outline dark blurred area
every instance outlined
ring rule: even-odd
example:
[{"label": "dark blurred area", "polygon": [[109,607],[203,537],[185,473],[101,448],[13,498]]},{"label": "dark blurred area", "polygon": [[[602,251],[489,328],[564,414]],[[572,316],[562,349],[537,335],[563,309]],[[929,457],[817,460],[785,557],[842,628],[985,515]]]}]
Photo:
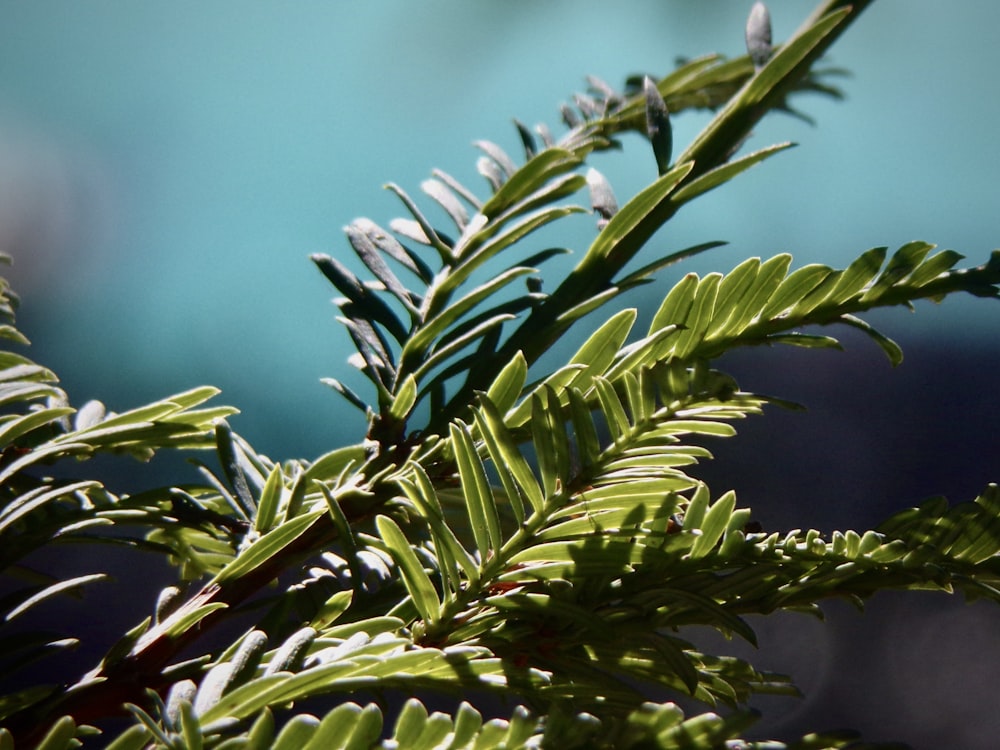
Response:
[{"label": "dark blurred area", "polygon": [[[19,326],[34,341],[30,356],[58,372],[75,405],[96,397],[119,411],[204,383],[224,388],[220,401],[243,409],[232,425],[272,458],[311,457],[361,438],[363,418],[317,381],[332,374],[364,389],[347,371],[348,339],[334,321],[330,289],[306,257],[324,251],[351,263],[340,227],[361,215],[384,224],[401,209],[379,186],[391,180],[414,193],[433,167],[441,167],[483,192],[470,141],[487,137],[515,153],[517,138],[510,121],[557,123],[557,107],[593,73],[618,86],[632,72],[666,73],[677,56],[742,52],[743,21],[752,3],[632,3],[617,10],[598,2],[415,4],[236,3],[0,2],[0,251],[15,257],[6,273],[23,299]],[[791,139],[801,144],[685,210],[638,260],[717,238],[732,244],[691,262],[629,301],[650,314],[680,272],[728,270],[746,256],[792,252],[796,263],[845,264],[869,247],[923,239],[956,249],[979,264],[1000,241],[996,181],[1000,103],[993,80],[1000,56],[995,40],[1000,5],[879,0],[834,48],[831,63],[853,72],[834,81],[848,94],[846,103],[811,96],[795,102],[818,126],[777,114],[761,124],[749,147]],[[773,409],[739,424],[739,437],[711,445],[717,458],[700,469],[716,494],[733,487],[764,528],[865,528],[934,494],[967,501],[1000,476],[999,306],[995,301],[956,299],[868,317],[902,344],[907,360],[894,370],[870,340],[839,330],[846,352],[760,348],[732,353],[720,363],[745,389],[803,402],[807,413]],[[787,739],[805,730],[850,725],[872,739],[903,739],[918,747],[994,748],[1000,700],[989,687],[998,656],[1000,613],[995,606],[922,593],[876,596],[863,616],[844,603],[831,602],[826,626],[800,615],[757,619],[760,666],[791,672],[806,692],[804,700],[760,699],[767,716],[758,733]],[[84,572],[114,564],[118,582],[98,584],[67,617],[89,629],[76,663],[87,669],[111,636],[150,614],[149,579],[169,583],[170,571],[134,564],[137,554],[121,550],[105,561],[88,547],[55,562]],[[622,202],[656,175],[653,159],[638,140],[597,161]],[[178,464],[108,465],[118,481],[141,488],[173,480]],[[795,30],[812,3],[770,1],[777,40]],[[673,122],[678,149],[697,133],[706,116],[693,113]],[[593,223],[586,220],[559,240],[579,252],[593,239]],[[100,604],[107,622],[87,623],[76,614]]]}]

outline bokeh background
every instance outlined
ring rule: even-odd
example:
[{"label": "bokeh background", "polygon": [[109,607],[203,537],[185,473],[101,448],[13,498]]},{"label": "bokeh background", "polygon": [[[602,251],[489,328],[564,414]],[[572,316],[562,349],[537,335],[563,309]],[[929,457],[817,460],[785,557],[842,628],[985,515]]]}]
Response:
[{"label": "bokeh background", "polygon": [[[324,251],[350,262],[341,226],[362,215],[385,224],[401,210],[381,185],[392,180],[413,193],[434,166],[479,186],[472,140],[485,137],[517,152],[512,119],[557,124],[557,107],[593,73],[618,86],[629,72],[667,73],[676,57],[715,51],[739,55],[749,0],[593,2],[476,2],[190,2],[0,0],[0,250],[16,260],[6,273],[23,299],[19,325],[33,341],[32,357],[59,372],[75,404],[97,397],[118,411],[203,383],[221,386],[224,400],[243,409],[233,426],[272,458],[311,457],[361,437],[362,417],[318,382],[321,376],[346,376],[349,341],[334,322],[333,291],[306,257]],[[792,252],[796,263],[846,264],[868,247],[924,239],[962,252],[978,264],[1000,243],[998,45],[1000,7],[990,3],[880,0],[854,24],[827,61],[853,73],[840,81],[847,102],[805,96],[796,102],[818,125],[775,114],[758,128],[753,146],[789,139],[801,144],[682,212],[656,240],[653,253],[718,239],[730,242],[630,300],[649,314],[681,271],[727,270],[747,256]],[[844,331],[847,353],[774,350],[743,352],[726,360],[744,387],[803,401],[809,413],[772,413],[742,425],[743,438],[714,446],[718,459],[703,471],[718,493],[733,486],[769,529],[862,527],[933,494],[966,500],[1000,477],[1000,304],[953,298],[939,308],[879,313],[871,318],[903,345],[908,359],[894,370],[872,344]],[[801,617],[761,619],[761,664],[794,672],[808,695],[801,701],[758,702],[772,711],[759,732],[788,739],[803,729],[853,725],[872,739],[905,739],[917,747],[993,748],[1000,723],[1000,699],[991,686],[1000,654],[998,608],[928,595],[876,597],[865,616],[835,602],[827,607],[828,628]],[[653,160],[638,139],[597,161],[623,201],[654,177]],[[775,37],[782,40],[797,27],[813,3],[772,0]],[[695,113],[675,119],[675,142],[680,149],[708,119]],[[581,251],[594,235],[588,218],[569,227],[564,243]]]}]

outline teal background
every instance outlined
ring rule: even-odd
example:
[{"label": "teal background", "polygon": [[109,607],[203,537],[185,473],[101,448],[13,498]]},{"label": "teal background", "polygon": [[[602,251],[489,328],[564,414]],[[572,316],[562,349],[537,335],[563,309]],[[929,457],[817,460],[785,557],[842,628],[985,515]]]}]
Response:
[{"label": "teal background", "polygon": [[[413,193],[436,166],[485,191],[471,141],[485,137],[517,152],[511,118],[557,125],[558,107],[593,73],[617,86],[631,72],[666,73],[677,55],[740,54],[748,1],[521,2],[272,2],[224,0],[171,2],[0,0],[0,251],[15,256],[8,274],[23,299],[20,326],[35,341],[31,356],[60,373],[74,403],[97,397],[118,411],[206,382],[224,388],[221,400],[244,410],[233,426],[273,458],[314,455],[361,438],[362,417],[317,381],[333,375],[365,388],[345,363],[350,343],[334,320],[333,291],[306,257],[324,251],[353,264],[341,227],[359,215],[385,224],[402,209],[380,186],[391,180]],[[746,256],[793,252],[796,263],[845,264],[869,247],[923,239],[958,250],[979,264],[1000,241],[997,131],[1000,4],[880,0],[835,44],[830,63],[848,68],[845,103],[809,96],[795,102],[818,126],[777,114],[759,126],[751,147],[791,139],[801,144],[683,211],[656,239],[645,258],[709,240],[728,240],[729,246],[697,259],[630,302],[649,311],[683,270],[727,270]],[[720,445],[712,487],[735,486],[756,509],[776,494],[785,504],[769,510],[775,526],[809,512],[817,525],[877,522],[884,503],[907,504],[939,490],[966,500],[988,481],[1000,479],[994,377],[1000,362],[1000,304],[955,298],[936,310],[880,312],[873,318],[904,345],[908,363],[892,372],[872,345],[848,333],[849,354],[769,351],[731,360],[752,385],[811,403],[813,418],[783,415],[746,425],[751,453]],[[812,698],[778,711],[775,731],[853,723],[874,739],[903,738],[922,746],[993,747],[1000,705],[985,691],[999,620],[995,608],[944,609],[937,597],[916,615],[881,598],[864,621],[832,604],[830,630],[799,620],[769,638],[773,659],[792,658]],[[654,176],[652,156],[633,138],[624,152],[597,158],[622,203]],[[813,3],[770,2],[777,40],[794,31]],[[674,120],[676,151],[695,135],[708,116],[688,113]],[[581,252],[594,235],[593,220],[568,223],[564,242]],[[790,467],[776,479],[768,468],[779,459]],[[834,685],[831,673],[852,675]]]},{"label": "teal background", "polygon": [[[35,356],[61,373],[75,401],[98,397],[117,410],[204,382],[224,388],[224,399],[245,409],[237,426],[263,450],[279,455],[313,455],[327,446],[355,440],[362,420],[317,382],[322,375],[344,376],[348,341],[333,319],[331,289],[307,259],[309,252],[350,253],[339,229],[358,215],[385,223],[402,209],[380,186],[391,180],[413,193],[436,166],[485,191],[471,140],[484,137],[516,150],[511,118],[557,125],[557,109],[591,72],[617,85],[632,71],[667,72],[677,55],[740,54],[747,2],[630,2],[612,13],[606,3],[310,2],[5,2],[0,3],[0,250],[16,257],[10,276],[24,298],[21,324],[36,343]],[[759,128],[751,147],[789,139],[802,144],[681,213],[650,253],[717,239],[732,243],[689,267],[727,270],[744,256],[791,251],[797,262],[845,263],[870,246],[924,238],[983,260],[1000,236],[994,180],[1000,145],[994,134],[1000,111],[993,75],[1000,57],[993,35],[999,13],[989,4],[885,0],[875,3],[834,48],[831,63],[851,69],[845,104],[809,95],[796,102],[819,126],[775,114]],[[941,329],[972,344],[1000,321],[998,307],[954,299],[943,310],[895,325],[904,340]],[[650,179],[653,165],[643,145],[632,139],[625,154],[599,158],[622,202]],[[811,3],[773,2],[775,37],[780,40],[799,26]],[[707,119],[698,114],[677,117],[675,141],[679,150]],[[593,238],[593,223],[584,218],[567,237],[578,252]],[[636,304],[653,305],[669,287],[670,276]]]}]

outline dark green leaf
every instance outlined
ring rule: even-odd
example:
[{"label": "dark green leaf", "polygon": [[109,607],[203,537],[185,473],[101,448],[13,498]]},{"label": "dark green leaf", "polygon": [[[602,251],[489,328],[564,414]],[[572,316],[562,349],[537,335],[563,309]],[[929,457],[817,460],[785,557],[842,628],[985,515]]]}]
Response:
[{"label": "dark green leaf", "polygon": [[428,179],[421,183],[421,189],[442,207],[456,225],[459,232],[463,231],[469,220],[468,212],[453,191],[442,181],[434,179]]},{"label": "dark green leaf", "polygon": [[256,515],[257,503],[251,492],[244,469],[245,459],[232,431],[225,419],[216,423],[215,434],[217,452],[224,473],[233,492],[233,497],[238,501],[240,509],[248,520]]},{"label": "dark green leaf", "polygon": [[[377,295],[366,289],[359,279],[339,262],[327,255],[318,253],[312,255],[311,259],[342,294],[354,304],[359,314],[355,319],[367,318],[380,324],[398,341],[402,342],[407,337],[407,331],[388,305]],[[347,312],[347,306],[342,304],[339,306]]]},{"label": "dark green leaf", "polygon": [[384,187],[397,195],[417,223],[427,243],[438,251],[441,259],[445,264],[452,261],[454,256],[451,245],[432,227],[430,223],[406,192],[394,183],[389,183]]},{"label": "dark green leaf", "polygon": [[366,232],[354,225],[350,225],[344,230],[352,247],[365,265],[394,297],[398,299],[411,315],[412,320],[416,320],[418,313],[418,309],[413,300],[412,295],[392,271],[382,258],[378,249]]},{"label": "dark green leaf", "polygon": [[370,220],[365,218],[355,219],[352,225],[366,234],[369,240],[380,250],[417,276],[423,283],[429,284],[433,278],[433,273],[417,254],[405,247],[391,234]]},{"label": "dark green leaf", "polygon": [[670,160],[672,153],[672,128],[668,110],[663,98],[652,80],[646,76],[643,86],[646,105],[646,132],[652,146],[659,176],[663,175],[669,170]]},{"label": "dark green leaf", "polygon": [[347,400],[350,403],[364,413],[368,412],[370,407],[366,402],[351,389],[339,380],[332,378],[321,378],[321,382],[331,387]]},{"label": "dark green leaf", "polygon": [[849,314],[843,314],[838,319],[842,322],[865,332],[885,352],[893,366],[897,366],[903,361],[903,354],[902,350],[897,343],[875,329],[869,324],[861,319]]},{"label": "dark green leaf", "polygon": [[514,122],[521,140],[526,159],[529,160],[535,156],[538,150],[534,137],[530,130],[522,123],[515,119]]}]

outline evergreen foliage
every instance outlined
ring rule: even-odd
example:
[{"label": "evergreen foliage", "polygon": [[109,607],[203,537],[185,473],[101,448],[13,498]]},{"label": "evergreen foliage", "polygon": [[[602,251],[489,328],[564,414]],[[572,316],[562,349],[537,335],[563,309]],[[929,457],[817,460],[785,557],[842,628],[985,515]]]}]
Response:
[{"label": "evergreen foliage", "polygon": [[[439,170],[419,188],[448,226],[441,226],[402,188],[389,184],[408,214],[384,228],[364,218],[346,228],[348,243],[368,272],[362,279],[331,255],[312,258],[340,295],[335,301],[357,352],[350,358],[371,384],[370,398],[331,378],[328,383],[368,418],[364,439],[308,460],[271,461],[229,428],[230,407],[206,405],[217,391],[202,387],[117,415],[95,402],[73,408],[53,373],[16,351],[27,343],[14,326],[15,295],[3,286],[0,367],[0,558],[8,592],[0,602],[3,669],[20,683],[0,699],[0,747],[222,748],[572,748],[859,747],[854,736],[819,733],[784,743],[739,741],[755,719],[746,702],[756,692],[796,693],[791,680],[743,660],[700,652],[678,629],[699,624],[754,643],[745,615],[791,610],[816,614],[829,596],[860,602],[879,590],[931,588],[1000,601],[1000,489],[991,484],[974,501],[952,506],[940,498],[900,513],[872,531],[768,533],[730,491],[717,496],[697,475],[698,462],[711,457],[703,438],[735,436],[735,422],[781,400],[743,391],[715,362],[734,347],[781,344],[838,349],[838,340],[814,327],[844,324],[865,331],[896,365],[901,348],[859,316],[869,310],[962,293],[1000,297],[1000,252],[979,266],[961,267],[962,255],[923,242],[866,251],[842,270],[813,264],[792,270],[791,255],[747,259],[725,274],[685,275],[666,293],[647,330],[635,330],[636,309],[613,309],[558,369],[539,371],[538,359],[625,293],[716,242],[680,250],[627,270],[653,235],[685,205],[791,145],[741,151],[755,123],[806,93],[839,94],[815,62],[869,3],[825,1],[790,40],[772,48],[767,10],[755,5],[747,27],[748,55],[730,60],[714,55],[683,62],[664,77],[635,76],[620,91],[596,79],[563,110],[564,134],[518,124],[524,158],[482,141],[478,168],[490,187],[484,198]],[[33,562],[69,543],[119,544],[167,556],[178,569],[178,585],[136,595],[148,612],[91,670],[65,684],[34,684],[31,666],[77,645],[74,622],[55,633],[14,631],[19,617],[105,577],[99,569],[52,580],[34,570]],[[198,452],[197,473],[164,488],[129,495],[98,479],[77,479],[97,454],[122,453],[147,461],[155,452]],[[620,207],[608,180],[586,163],[591,153],[621,147],[620,135],[635,132],[648,138],[659,177]],[[538,268],[567,249],[531,247],[534,232],[587,209],[575,203],[583,193],[598,221],[596,237],[566,276],[544,292]],[[716,115],[690,145],[674,154],[671,118],[706,107]],[[430,711],[421,700],[438,693],[456,698],[451,712]],[[235,622],[242,630],[234,640],[207,638]],[[385,694],[409,697],[391,719]],[[703,708],[686,715],[675,702],[682,695]],[[505,718],[483,717],[498,704]]]}]

